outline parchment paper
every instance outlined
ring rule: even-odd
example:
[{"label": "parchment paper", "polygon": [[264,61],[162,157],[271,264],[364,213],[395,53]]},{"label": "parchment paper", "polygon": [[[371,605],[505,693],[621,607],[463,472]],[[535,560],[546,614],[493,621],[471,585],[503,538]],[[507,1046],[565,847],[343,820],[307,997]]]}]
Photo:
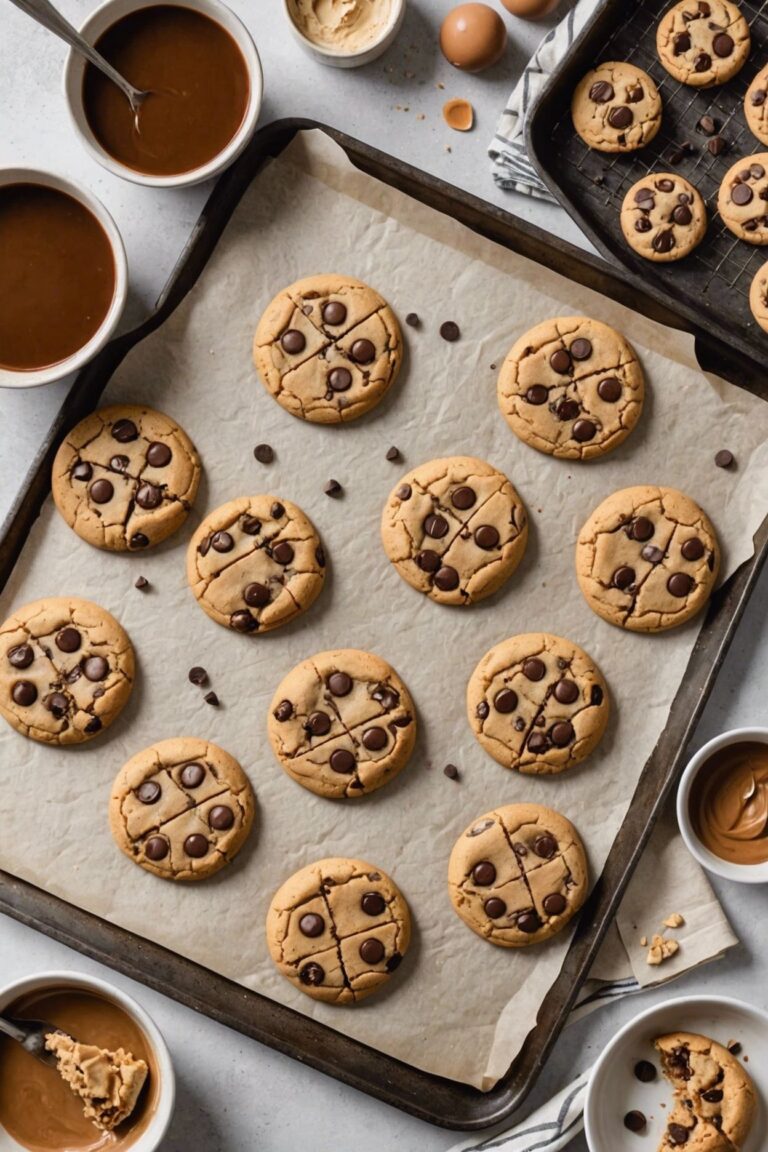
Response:
[{"label": "parchment paper", "polygon": [[[355,171],[329,140],[311,133],[265,170],[250,188],[195,289],[166,324],[127,356],[104,399],[148,402],[173,415],[195,440],[206,466],[197,515],[239,495],[266,491],[295,500],[316,521],[331,560],[328,586],[311,612],[284,630],[250,639],[221,629],[201,612],[184,582],[184,548],[198,516],[157,552],[128,557],[96,551],[75,537],[47,502],[2,601],[1,610],[47,594],[76,594],[101,602],[125,625],[137,648],[140,675],[130,704],[109,732],[84,747],[61,750],[33,744],[4,726],[0,736],[0,866],[411,1064],[488,1089],[506,1069],[533,1023],[567,949],[568,932],[541,948],[513,951],[490,947],[453,915],[446,891],[446,864],[454,840],[474,817],[499,804],[525,800],[549,804],[573,819],[587,844],[593,877],[598,874],[686,666],[699,622],[657,638],[622,633],[593,615],[578,592],[572,551],[579,527],[595,505],[614,489],[646,481],[680,487],[704,505],[724,542],[726,575],[751,554],[751,538],[768,507],[768,405],[696,370],[691,341],[473,235],[458,224]],[[259,315],[276,290],[300,276],[323,271],[343,271],[369,281],[404,315],[415,310],[423,320],[420,330],[405,329],[408,358],[400,380],[380,409],[349,428],[321,428],[293,419],[266,394],[251,364],[250,345]],[[325,801],[296,786],[275,763],[265,736],[267,707],[277,683],[295,663],[321,649],[350,646],[374,650],[390,660],[412,689],[420,715],[420,739],[412,762],[395,783],[354,805]],[[380,509],[403,471],[436,455],[479,454],[509,474],[527,504],[533,526],[527,555],[516,575],[496,597],[465,611],[440,608],[403,583],[386,559],[379,538]],[[589,313],[622,329],[639,351],[650,384],[645,414],[629,441],[604,462],[581,465],[554,460],[519,443],[497,411],[494,369],[518,334],[547,316]],[[315,858],[337,854],[363,857],[392,873],[412,905],[416,929],[412,951],[385,992],[351,1009],[316,1004],[282,980],[268,958],[263,928],[269,898],[285,877]],[[111,782],[125,759],[153,741],[182,734],[211,738],[235,755],[250,774],[260,805],[255,833],[235,864],[205,884],[180,886],[146,875],[115,848],[105,819]],[[504,771],[475,744],[465,717],[465,683],[481,654],[509,634],[538,628],[571,637],[594,655],[612,687],[615,713],[605,740],[586,764],[562,777],[531,779]],[[214,710],[187,680],[188,668],[204,664],[223,705]],[[262,440],[275,446],[278,460],[268,468],[255,463],[251,448]],[[713,453],[727,445],[738,455],[735,473],[714,468]],[[459,322],[463,339],[450,346],[436,332],[447,318]],[[345,496],[335,502],[322,493],[331,476],[344,484]],[[401,447],[405,464],[384,460],[391,443]],[[441,773],[449,760],[462,772],[458,785]],[[146,595],[133,588],[140,572],[152,582]]]}]

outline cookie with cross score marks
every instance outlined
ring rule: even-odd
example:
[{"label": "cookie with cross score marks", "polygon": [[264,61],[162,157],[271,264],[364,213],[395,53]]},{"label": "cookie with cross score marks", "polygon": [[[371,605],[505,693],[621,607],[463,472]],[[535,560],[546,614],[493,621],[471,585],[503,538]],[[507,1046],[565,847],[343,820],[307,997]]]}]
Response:
[{"label": "cookie with cross score marks", "polygon": [[657,135],[662,119],[662,104],[656,85],[648,74],[631,64],[620,62],[607,62],[590,71],[579,83],[572,98],[571,110],[574,127],[577,133],[590,148],[607,153],[629,152],[645,146]]},{"label": "cookie with cross score marks", "polygon": [[371,287],[351,277],[329,274],[304,278],[282,290],[269,304],[258,325],[253,344],[253,360],[266,389],[290,414],[312,422],[327,424],[345,423],[363,415],[380,402],[398,375],[402,358],[402,338],[399,324],[389,304]]},{"label": "cookie with cross score marks", "polygon": [[705,236],[707,228],[707,214],[705,204],[698,190],[684,178],[674,173],[651,173],[632,186],[624,197],[620,217],[620,223],[625,240],[638,255],[653,262],[672,262],[683,259],[695,249]]},{"label": "cookie with cross score marks", "polygon": [[467,606],[492,594],[513,574],[524,554],[528,536],[527,511],[509,479],[485,461],[463,456],[432,460],[410,471],[393,489],[382,513],[381,531],[385,552],[401,577],[411,586],[441,604]]},{"label": "cookie with cross score marks", "polygon": [[512,431],[525,443],[539,451],[565,459],[588,460],[605,455],[627,439],[642,411],[645,389],[643,372],[632,346],[617,330],[587,317],[566,317],[544,321],[522,335],[514,344],[501,367],[497,389],[499,406]]},{"label": "cookie with cross score marks", "polygon": [[378,867],[356,859],[328,858],[300,869],[283,884],[271,901],[266,924],[267,945],[278,971],[295,986],[311,998],[335,1004],[355,1004],[387,983],[408,950],[411,932],[411,918],[407,902],[392,879]]},{"label": "cookie with cross score marks", "polygon": [[382,787],[405,767],[415,744],[417,726],[413,702],[403,681],[386,661],[371,653],[350,649],[319,653],[295,667],[277,688],[268,717],[268,735],[276,758],[288,775],[315,794],[334,799],[359,797]]},{"label": "cookie with cross score marks", "polygon": [[737,4],[727,0],[680,0],[665,13],[657,28],[657,49],[660,61],[669,74],[682,83],[696,87],[710,87],[726,83],[740,71],[750,53],[750,32],[748,23]]},{"label": "cookie with cross score marks", "polygon": [[253,635],[280,627],[308,609],[320,593],[325,579],[325,553],[315,528],[299,507],[289,501],[266,495],[234,499],[207,514],[190,541],[187,554],[187,578],[198,605],[216,622],[237,632]]},{"label": "cookie with cross score marks", "polygon": [[186,433],[168,416],[143,406],[111,405],[89,415],[67,434],[55,457],[52,474],[52,493],[56,507],[71,528],[83,539],[94,546],[112,551],[140,551],[156,545],[177,530],[186,518],[197,493],[201,469],[197,451]]},{"label": "cookie with cross score marks", "polygon": [[728,171],[721,184],[718,196],[718,210],[725,226],[740,239],[754,245],[762,246],[768,244],[768,153],[760,153],[736,162]]},{"label": "cookie with cross score marks", "polygon": [[129,699],[135,676],[134,652],[128,636],[115,618],[98,604],[72,597],[48,597],[20,607],[0,626],[0,713],[20,734],[53,745],[70,745],[90,740],[114,721]]},{"label": "cookie with cross score marks", "polygon": [[458,839],[451,853],[448,872],[449,891],[454,910],[471,929],[491,943],[508,948],[522,947],[544,942],[563,929],[584,903],[588,890],[588,869],[583,845],[573,825],[559,813],[538,804],[515,804],[499,808],[474,820]]},{"label": "cookie with cross score marks", "polygon": [[238,762],[223,749],[205,740],[193,738],[174,738],[162,741],[136,754],[119,772],[113,786],[109,811],[110,828],[117,844],[134,862],[155,875],[172,880],[201,880],[217,872],[235,856],[249,835],[255,815],[255,799],[248,779]]},{"label": "cookie with cross score marks", "polygon": [[706,1036],[682,1032],[661,1036],[653,1042],[660,1055],[664,1075],[675,1089],[675,1104],[668,1117],[659,1152],[684,1146],[687,1152],[732,1152],[743,1147],[751,1131],[757,1104],[756,1091],[751,1078],[741,1063],[727,1048]]},{"label": "cookie with cross score marks", "polygon": [[703,510],[682,492],[666,487],[638,486],[617,491],[598,506],[581,529],[576,548],[576,573],[581,590],[593,611],[607,621],[627,630],[654,633],[681,625],[703,609],[716,582],[720,563],[720,552],[714,528]]},{"label": "cookie with cross score marks", "polygon": [[567,639],[545,633],[532,633],[512,637],[496,645],[482,658],[472,674],[467,688],[467,711],[471,728],[480,745],[502,766],[526,774],[546,775],[560,773],[582,761],[595,749],[605,731],[609,714],[609,701],[606,683],[599,669],[583,650]]}]

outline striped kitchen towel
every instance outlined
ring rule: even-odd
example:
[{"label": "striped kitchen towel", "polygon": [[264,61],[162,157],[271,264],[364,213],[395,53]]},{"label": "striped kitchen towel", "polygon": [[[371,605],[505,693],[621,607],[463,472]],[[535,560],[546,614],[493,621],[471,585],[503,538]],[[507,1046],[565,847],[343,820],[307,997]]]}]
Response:
[{"label": "striped kitchen towel", "polygon": [[583,1128],[583,1111],[589,1072],[583,1073],[557,1095],[532,1114],[517,1127],[495,1135],[481,1137],[475,1136],[453,1147],[449,1152],[538,1152],[560,1152]]},{"label": "striped kitchen towel", "polygon": [[598,5],[601,0],[578,0],[560,23],[547,34],[525,68],[498,123],[497,130],[489,149],[494,180],[500,188],[547,200],[554,199],[536,171],[526,151],[525,134],[525,120],[529,109],[546,84],[553,69],[567,52],[570,46]]}]

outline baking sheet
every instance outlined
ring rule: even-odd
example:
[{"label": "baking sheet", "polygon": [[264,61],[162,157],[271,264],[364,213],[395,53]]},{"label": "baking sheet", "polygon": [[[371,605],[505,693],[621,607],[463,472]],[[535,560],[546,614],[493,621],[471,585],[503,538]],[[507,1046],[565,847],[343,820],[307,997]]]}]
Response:
[{"label": "baking sheet", "polygon": [[[447,218],[352,169],[340,149],[316,132],[304,135],[255,179],[193,292],[165,325],[128,355],[103,399],[148,402],[174,415],[196,441],[206,469],[197,504],[199,514],[237,495],[266,491],[298,501],[320,529],[331,563],[323,597],[305,617],[276,633],[249,638],[220,629],[197,608],[184,579],[184,549],[198,516],[155,553],[110,557],[75,539],[47,501],[0,604],[0,611],[43,594],[80,594],[101,602],[121,620],[136,645],[140,671],[132,702],[111,730],[85,748],[59,750],[35,745],[4,728],[0,735],[0,867],[418,1067],[488,1089],[508,1069],[560,967],[570,934],[529,952],[494,949],[468,931],[451,911],[444,876],[452,843],[471,819],[497,804],[526,800],[558,807],[580,827],[596,876],[627,808],[640,771],[662,728],[696,636],[697,623],[658,638],[624,634],[593,616],[580,596],[573,571],[573,546],[579,527],[594,506],[615,488],[646,481],[678,486],[703,503],[724,543],[726,575],[751,554],[751,538],[768,507],[768,409],[762,401],[697,371],[691,341],[476,236]],[[366,278],[404,314],[418,311],[423,326],[406,330],[406,366],[390,396],[369,418],[345,428],[316,428],[291,418],[264,391],[251,365],[250,343],[260,312],[277,289],[300,276],[330,269]],[[370,648],[389,659],[412,688],[421,720],[421,737],[409,768],[387,788],[354,805],[326,802],[295,785],[276,765],[266,740],[266,710],[277,682],[297,661],[331,646]],[[527,504],[533,525],[527,557],[499,595],[465,612],[441,608],[409,589],[387,562],[379,538],[380,507],[402,472],[431,456],[456,453],[481,455],[509,474]],[[606,461],[581,466],[539,455],[517,441],[496,409],[494,365],[523,330],[548,316],[584,312],[616,325],[635,343],[651,385],[642,422],[629,440]],[[352,1009],[315,1004],[276,975],[262,934],[268,899],[287,874],[313,859],[335,854],[361,856],[391,872],[412,904],[417,932],[410,954],[387,991]],[[105,818],[112,779],[126,758],[153,741],[185,733],[213,739],[239,758],[254,783],[260,810],[252,839],[231,869],[198,886],[173,886],[136,869],[113,845]],[[564,777],[533,780],[507,773],[477,747],[463,713],[466,680],[486,648],[513,633],[537,628],[567,635],[588,649],[607,675],[616,706],[608,734],[589,762]],[[185,674],[197,662],[205,665],[223,705],[210,709]],[[274,444],[278,458],[269,468],[255,463],[251,448],[260,440]],[[711,457],[724,445],[738,453],[736,472],[716,470]],[[448,318],[461,324],[462,340],[450,346],[436,332]],[[345,485],[344,498],[331,501],[321,490],[331,476]],[[35,835],[19,835],[19,812],[35,812]],[[446,780],[440,769],[449,761],[460,766],[461,783]],[[383,457],[392,442],[401,448],[405,462],[394,466]],[[152,582],[145,595],[132,586],[139,572]]]}]

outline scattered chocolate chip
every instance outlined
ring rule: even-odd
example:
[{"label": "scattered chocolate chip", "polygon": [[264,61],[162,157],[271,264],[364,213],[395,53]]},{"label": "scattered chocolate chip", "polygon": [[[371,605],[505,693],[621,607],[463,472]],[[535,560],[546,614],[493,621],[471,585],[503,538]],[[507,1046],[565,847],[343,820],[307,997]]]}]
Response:
[{"label": "scattered chocolate chip", "polygon": [[258,535],[262,527],[261,522],[258,518],[251,516],[247,516],[242,520],[241,525],[243,532],[248,535],[253,536]]},{"label": "scattered chocolate chip", "polygon": [[290,719],[293,714],[293,706],[291,702],[287,700],[283,700],[278,704],[273,713],[274,717],[278,722],[283,723]]},{"label": "scattered chocolate chip", "polygon": [[162,489],[155,485],[145,482],[140,485],[135,497],[136,504],[143,509],[147,510],[151,510],[160,506],[162,502]]},{"label": "scattered chocolate chip", "polygon": [[457,782],[459,778],[459,772],[457,767],[449,762],[443,769],[443,774],[448,778]]},{"label": "scattered chocolate chip", "polygon": [[325,921],[319,914],[313,913],[306,913],[299,918],[299,928],[303,935],[312,938],[322,935],[325,929]]},{"label": "scattered chocolate chip", "polygon": [[505,688],[497,692],[494,698],[493,704],[496,711],[501,714],[510,714],[514,712],[518,704],[518,695],[513,689]]},{"label": "scattered chocolate chip", "polygon": [[330,389],[335,392],[343,392],[348,390],[352,385],[353,380],[352,373],[346,367],[334,367],[329,373],[327,379]]},{"label": "scattered chocolate chip", "polygon": [[188,678],[192,684],[199,686],[203,686],[207,684],[209,678],[206,669],[201,666],[193,666],[189,671]]},{"label": "scattered chocolate chip", "polygon": [[102,721],[97,715],[92,718],[85,727],[85,732],[92,735],[102,729]]},{"label": "scattered chocolate chip", "polygon": [[465,485],[457,488],[451,493],[451,502],[453,506],[459,510],[465,511],[473,507],[476,502],[477,496],[475,492],[471,487]]},{"label": "scattered chocolate chip", "polygon": [[647,1124],[646,1116],[640,1110],[631,1110],[624,1117],[624,1126],[630,1131],[638,1133],[644,1130]]},{"label": "scattered chocolate chip", "polygon": [[413,312],[408,312],[410,313],[406,314],[405,321],[409,327],[416,328],[420,326],[420,319],[417,313]]},{"label": "scattered chocolate chip", "polygon": [[684,598],[689,595],[694,586],[694,581],[687,573],[673,573],[667,581],[667,588],[671,595],[677,598]]},{"label": "scattered chocolate chip", "polygon": [[530,386],[525,394],[525,398],[528,403],[537,406],[542,405],[546,403],[549,395],[548,390],[543,384],[535,384]]},{"label": "scattered chocolate chip", "polygon": [[484,903],[484,910],[490,919],[498,919],[505,915],[507,911],[507,905],[503,900],[497,897],[491,897]]},{"label": "scattered chocolate chip", "polygon": [[579,443],[585,443],[593,439],[596,434],[597,430],[596,424],[591,420],[581,418],[577,420],[574,424],[572,431],[573,438]]},{"label": "scattered chocolate chip", "polygon": [[385,946],[381,941],[375,938],[370,938],[363,941],[359,948],[359,953],[362,960],[368,964],[378,964],[383,960],[385,953]]},{"label": "scattered chocolate chip", "polygon": [[143,548],[149,546],[149,538],[143,533],[137,532],[132,535],[129,542],[132,548]]},{"label": "scattered chocolate chip", "polygon": [[46,707],[56,719],[60,719],[66,715],[69,706],[67,698],[63,693],[55,692],[47,696],[43,701]]},{"label": "scattered chocolate chip", "polygon": [[92,467],[89,463],[81,461],[77,461],[72,468],[70,474],[73,480],[86,482],[92,478]]},{"label": "scattered chocolate chip", "polygon": [[732,1041],[727,1046],[728,1050],[732,1055],[737,1056],[741,1054],[743,1045],[737,1041]]},{"label": "scattered chocolate chip", "polygon": [[707,147],[710,154],[716,157],[721,155],[727,149],[727,144],[722,136],[717,135],[708,140]]},{"label": "scattered chocolate chip", "polygon": [[362,735],[362,742],[364,747],[370,751],[379,751],[385,748],[389,742],[389,738],[385,729],[379,726],[375,726],[365,730]]},{"label": "scattered chocolate chip", "polygon": [[183,766],[180,775],[180,779],[182,784],[185,788],[194,789],[201,785],[205,777],[206,771],[203,765],[197,762],[191,762]]},{"label": "scattered chocolate chip", "polygon": [[138,429],[135,423],[129,419],[123,418],[117,420],[112,427],[111,433],[113,438],[120,443],[125,443],[133,441],[137,439],[139,434]]},{"label": "scattered chocolate chip", "polygon": [[458,341],[460,337],[460,330],[458,325],[452,321],[447,321],[442,323],[439,330],[441,336],[445,341],[452,342]]},{"label": "scattered chocolate chip", "polygon": [[621,398],[622,392],[622,386],[620,381],[614,377],[609,377],[599,382],[597,390],[599,397],[604,401],[608,403],[615,403]]},{"label": "scattered chocolate chip", "polygon": [[698,73],[702,73],[708,71],[712,65],[712,60],[710,54],[703,52],[699,52],[694,59],[694,70]]},{"label": "scattered chocolate chip", "polygon": [[476,715],[478,719],[485,720],[490,713],[490,705],[485,701],[481,701],[476,708]]},{"label": "scattered chocolate chip", "polygon": [[613,108],[609,113],[607,119],[610,126],[616,129],[622,130],[628,127],[633,123],[634,115],[631,108],[625,105]]},{"label": "scattered chocolate chip", "polygon": [[168,445],[159,441],[155,441],[150,444],[147,451],[147,461],[152,467],[161,468],[166,467],[170,462],[172,458],[172,451]]},{"label": "scattered chocolate chip", "polygon": [[167,840],[164,836],[155,835],[148,838],[144,845],[144,851],[147,858],[155,863],[165,858],[169,852],[169,844]]},{"label": "scattered chocolate chip", "polygon": [[[539,754],[548,750],[549,746],[549,740],[545,734],[538,732],[533,732],[529,737],[527,741],[527,746],[528,750],[535,754]],[[524,728],[524,723],[522,727]]]},{"label": "scattered chocolate chip", "polygon": [[688,1142],[690,1131],[681,1125],[674,1123],[670,1123],[667,1130],[667,1133],[670,1143],[676,1146],[684,1144]]},{"label": "scattered chocolate chip", "polygon": [[717,131],[717,123],[711,115],[705,114],[699,120],[697,124],[697,129],[708,136],[714,136]]},{"label": "scattered chocolate chip", "polygon": [[563,422],[577,420],[581,409],[579,403],[573,399],[563,399],[557,405],[556,412],[557,418]]},{"label": "scattered chocolate chip", "polygon": [[328,680],[328,687],[333,695],[339,697],[347,696],[352,691],[353,684],[352,678],[346,673],[342,671],[338,671],[331,674]]},{"label": "scattered chocolate chip", "polygon": [[328,733],[331,727],[331,718],[324,712],[320,711],[316,711],[309,716],[304,728],[311,736],[320,737]]},{"label": "scattered chocolate chip", "polygon": [[593,685],[591,692],[590,702],[592,706],[601,706],[604,697],[603,690],[599,685]]},{"label": "scattered chocolate chip", "polygon": [[400,501],[407,501],[412,496],[412,490],[411,486],[407,484],[402,484],[397,490],[395,494]]},{"label": "scattered chocolate chip", "polygon": [[641,542],[647,541],[654,535],[655,527],[652,521],[646,517],[640,516],[633,521],[630,527],[629,533],[632,539]]},{"label": "scattered chocolate chip", "polygon": [[660,254],[666,254],[670,252],[674,249],[676,244],[674,235],[671,230],[664,230],[657,233],[652,242],[652,246],[655,251]]},{"label": "scattered chocolate chip", "polygon": [[573,680],[567,679],[563,679],[557,682],[553,691],[553,695],[558,702],[564,704],[573,704],[579,697],[579,690],[578,686]]},{"label": "scattered chocolate chip", "polygon": [[479,887],[487,887],[492,885],[496,878],[497,872],[495,866],[489,861],[480,861],[472,868],[472,878],[474,883]]},{"label": "scattered chocolate chip", "polygon": [[567,374],[570,370],[572,366],[572,361],[571,356],[567,350],[563,349],[557,349],[550,357],[550,365],[555,372],[559,374]]},{"label": "scattered chocolate chip", "polygon": [[686,32],[680,32],[674,37],[673,44],[673,52],[675,56],[680,55],[690,50],[691,46],[691,40],[690,35]]},{"label": "scattered chocolate chip", "polygon": [[257,582],[251,582],[245,588],[243,592],[243,600],[251,607],[265,607],[271,600],[271,592],[268,586]]},{"label": "scattered chocolate chip", "polygon": [[449,524],[445,517],[438,513],[432,513],[425,518],[423,528],[426,535],[434,539],[439,539],[445,536],[449,530]]},{"label": "scattered chocolate chip", "polygon": [[231,628],[241,633],[249,633],[258,629],[258,622],[248,610],[239,610],[231,614],[229,622]]},{"label": "scattered chocolate chip", "polygon": [[398,462],[401,458],[401,454],[399,450],[396,446],[391,446],[386,453],[386,459],[391,462]]},{"label": "scattered chocolate chip", "polygon": [[497,529],[491,525],[480,525],[474,530],[473,537],[477,546],[483,550],[488,551],[498,547],[500,542],[500,535]]},{"label": "scattered chocolate chip", "polygon": [[22,644],[13,647],[8,650],[7,656],[10,664],[17,669],[24,669],[30,666],[34,659],[34,653],[32,647],[28,644]]},{"label": "scattered chocolate chip", "polygon": [[570,353],[574,360],[581,361],[587,360],[592,354],[593,348],[591,342],[585,338],[578,338],[570,345]]},{"label": "scattered chocolate chip", "polygon": [[744,206],[750,203],[753,198],[753,192],[749,185],[742,183],[734,184],[731,194],[731,199],[733,203],[739,206]]},{"label": "scattered chocolate chip", "polygon": [[93,482],[89,489],[89,494],[92,500],[98,504],[104,504],[109,502],[112,498],[114,494],[114,488],[111,482],[103,478]]},{"label": "scattered chocolate chip", "polygon": [[532,934],[539,930],[541,923],[539,916],[535,911],[531,910],[518,915],[517,922],[517,926],[519,930],[527,934]]},{"label": "scattered chocolate chip", "polygon": [[639,1060],[634,1067],[634,1074],[637,1079],[644,1083],[649,1083],[655,1081],[657,1077],[657,1072],[656,1068],[650,1061],[644,1060]]},{"label": "scattered chocolate chip", "polygon": [[84,674],[89,681],[96,682],[104,680],[107,676],[109,672],[109,666],[107,661],[104,657],[98,656],[90,656],[83,662],[82,669]]},{"label": "scattered chocolate chip", "polygon": [[330,756],[329,763],[332,770],[337,773],[347,775],[352,773],[355,769],[356,763],[354,755],[349,751],[345,749],[336,749]]},{"label": "scattered chocolate chip", "polygon": [[281,565],[286,566],[290,564],[294,558],[294,550],[291,544],[286,541],[280,541],[272,550],[272,555],[275,561]]},{"label": "scattered chocolate chip", "polygon": [[300,969],[299,976],[301,982],[307,985],[316,986],[322,985],[325,977],[325,972],[321,965],[315,962],[311,962],[306,964]]},{"label": "scattered chocolate chip", "polygon": [[608,81],[600,80],[594,83],[590,89],[589,96],[592,101],[600,104],[609,102],[614,98],[615,92],[613,87]]},{"label": "scattered chocolate chip", "polygon": [[147,780],[142,783],[136,790],[136,796],[141,803],[148,806],[157,803],[161,796],[162,792],[160,784],[155,781]]},{"label": "scattered chocolate chip", "polygon": [[355,363],[366,364],[373,362],[376,356],[376,348],[372,341],[366,338],[361,338],[354,341],[349,351],[349,356]]},{"label": "scattered chocolate chip", "polygon": [[269,464],[273,462],[275,453],[272,447],[266,443],[260,443],[254,449],[254,458],[260,463],[265,464]]},{"label": "scattered chocolate chip", "polygon": [[135,581],[134,587],[139,590],[146,590],[150,586],[150,582],[141,574]]},{"label": "scattered chocolate chip", "polygon": [[286,329],[279,340],[284,351],[290,355],[295,355],[301,353],[304,349],[306,345],[306,339],[303,333],[296,329]]},{"label": "scattered chocolate chip", "polygon": [[110,469],[119,473],[123,473],[128,467],[130,462],[128,456],[118,454],[111,457],[109,463]]},{"label": "scattered chocolate chip", "polygon": [[204,701],[208,704],[214,707],[218,707],[220,702],[217,695],[214,691],[210,691],[204,695]]},{"label": "scattered chocolate chip", "polygon": [[316,560],[319,567],[324,568],[326,564],[326,559],[325,552],[322,545],[318,545],[316,549],[315,554]]},{"label": "scattered chocolate chip", "polygon": [[686,560],[693,561],[701,559],[704,554],[705,550],[703,543],[696,537],[691,537],[682,544],[681,549],[681,554]]},{"label": "scattered chocolate chip", "polygon": [[343,492],[342,486],[336,479],[331,479],[324,485],[324,493],[329,496],[334,497],[340,496]]},{"label": "scattered chocolate chip", "polygon": [[716,35],[713,40],[713,52],[720,58],[727,58],[733,53],[735,45],[731,36],[726,33],[721,32]]},{"label": "scattered chocolate chip", "polygon": [[452,591],[459,587],[460,581],[459,574],[456,569],[448,565],[444,565],[438,569],[434,576],[434,583],[439,590],[446,592]]},{"label": "scattered chocolate chip", "polygon": [[751,104],[755,107],[759,107],[765,104],[768,93],[765,89],[756,89],[751,96]]},{"label": "scattered chocolate chip", "polygon": [[626,590],[634,584],[636,577],[635,571],[631,567],[625,566],[620,566],[614,573],[612,579],[613,585],[620,590]]},{"label": "scattered chocolate chip", "polygon": [[735,458],[732,452],[726,449],[718,451],[715,456],[714,461],[717,467],[724,469],[731,468],[735,462]]},{"label": "scattered chocolate chip", "polygon": [[681,204],[676,207],[673,211],[672,216],[673,221],[677,224],[683,226],[690,224],[693,218],[691,210],[687,205]]},{"label": "scattered chocolate chip", "polygon": [[567,721],[562,721],[553,725],[550,731],[550,737],[555,747],[561,748],[566,747],[575,740],[575,731],[571,723]]},{"label": "scattered chocolate chip", "polygon": [[553,835],[549,833],[543,833],[536,838],[533,844],[533,849],[536,854],[542,858],[549,859],[553,857],[557,851],[558,847],[558,843]]},{"label": "scattered chocolate chip", "polygon": [[648,544],[644,546],[641,552],[641,557],[650,563],[657,564],[663,560],[665,554],[663,550],[653,545]]},{"label": "scattered chocolate chip", "polygon": [[372,891],[364,893],[361,899],[361,909],[365,914],[373,917],[378,916],[384,913],[386,906],[386,902],[383,896],[377,892]]},{"label": "scattered chocolate chip", "polygon": [[347,317],[347,307],[340,301],[328,301],[323,305],[321,313],[323,322],[331,326],[337,326],[343,324]]},{"label": "scattered chocolate chip", "polygon": [[183,845],[185,853],[192,858],[201,858],[206,855],[209,849],[209,842],[207,838],[201,834],[194,833],[186,837]]},{"label": "scattered chocolate chip", "polygon": [[702,1093],[702,1099],[709,1103],[720,1103],[723,1099],[724,1092],[721,1089],[713,1088]]},{"label": "scattered chocolate chip", "polygon": [[82,639],[80,632],[75,627],[65,627],[59,631],[55,638],[55,642],[60,651],[70,654],[76,652],[81,647]]},{"label": "scattered chocolate chip", "polygon": [[535,682],[541,680],[544,676],[546,672],[546,667],[543,661],[537,657],[533,657],[524,661],[522,668],[523,675],[528,679]]}]

